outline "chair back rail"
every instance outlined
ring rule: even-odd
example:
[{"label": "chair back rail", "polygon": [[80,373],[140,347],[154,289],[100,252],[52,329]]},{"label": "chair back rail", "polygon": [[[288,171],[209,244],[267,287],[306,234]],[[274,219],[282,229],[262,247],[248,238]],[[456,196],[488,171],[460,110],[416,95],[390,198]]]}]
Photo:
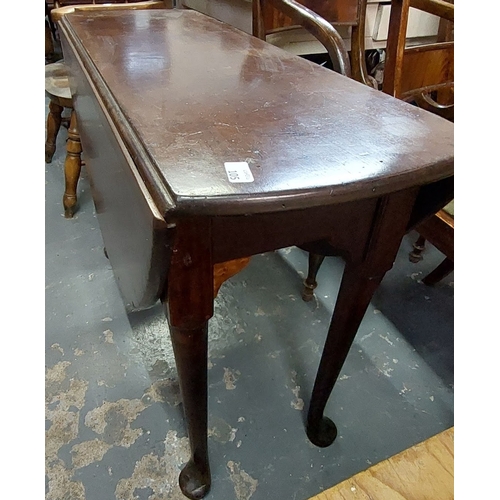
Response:
[{"label": "chair back rail", "polygon": [[[253,35],[265,40],[266,36],[279,31],[296,28],[301,26],[315,36],[326,48],[330,56],[335,70],[354,79],[370,86],[376,85],[368,75],[366,68],[364,36],[367,0],[299,0],[253,0]],[[351,55],[349,56],[342,38],[336,31],[335,26],[350,26],[352,30],[351,35]]]},{"label": "chair back rail", "polygon": [[[395,97],[414,102],[424,108],[453,121],[454,56],[453,30],[454,6],[452,2],[440,0],[392,0],[382,91]],[[437,41],[433,43],[410,47],[406,47],[406,34],[410,7],[441,17]]]},{"label": "chair back rail", "polygon": [[[341,1],[321,0],[300,0],[300,4],[312,10],[327,21],[337,24],[356,25],[358,21],[358,0],[345,0]],[[293,19],[274,7],[271,2],[265,0],[261,2],[263,5],[263,12],[264,26],[267,34],[279,29],[296,25]]]},{"label": "chair back rail", "polygon": [[416,89],[420,89],[428,93],[438,89],[453,87],[453,69],[454,63],[453,50],[453,42],[445,42],[447,43],[412,47],[406,50],[402,65],[401,77],[399,87],[399,95],[404,99],[414,93]]}]

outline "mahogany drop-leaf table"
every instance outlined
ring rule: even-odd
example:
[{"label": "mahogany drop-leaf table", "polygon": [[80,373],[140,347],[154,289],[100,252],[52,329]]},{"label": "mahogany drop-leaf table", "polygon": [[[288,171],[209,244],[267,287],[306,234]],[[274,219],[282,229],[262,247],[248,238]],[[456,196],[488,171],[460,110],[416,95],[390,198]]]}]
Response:
[{"label": "mahogany drop-leaf table", "polygon": [[329,446],[337,435],[336,425],[322,413],[372,295],[393,263],[403,235],[453,198],[453,124],[440,118],[268,44],[216,20],[187,9],[71,13],[60,21],[61,39],[92,192],[104,243],[124,300],[136,308],[148,307],[160,299],[164,305],[176,360],[192,456],[178,478],[184,495],[201,499],[211,488],[207,438],[207,324],[213,313],[214,266],[292,245],[317,253],[336,252],[345,259],[345,270],[308,409],[307,436],[318,446]]}]

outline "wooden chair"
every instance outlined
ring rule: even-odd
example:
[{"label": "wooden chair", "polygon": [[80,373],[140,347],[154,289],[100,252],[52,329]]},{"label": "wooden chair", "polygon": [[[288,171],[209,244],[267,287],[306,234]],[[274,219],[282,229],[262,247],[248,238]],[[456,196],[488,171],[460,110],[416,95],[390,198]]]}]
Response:
[{"label": "wooden chair", "polygon": [[54,0],[54,7],[51,11],[51,17],[54,23],[57,23],[63,16],[76,10],[80,11],[99,10],[103,9],[107,10],[124,10],[122,9],[136,10],[162,8],[172,8],[173,4],[172,0]]},{"label": "wooden chair", "polygon": [[79,10],[81,6],[82,7],[87,7],[91,5],[102,5],[107,6],[111,4],[117,4],[138,3],[137,0],[76,0],[53,0],[53,8],[57,9],[68,6],[76,6]]},{"label": "wooden chair", "polygon": [[[139,7],[134,7],[134,4],[147,2],[150,3],[154,3],[153,0],[53,0],[49,1],[45,0],[45,12],[47,20],[47,23],[51,32],[53,39],[58,39],[57,30],[57,22],[65,14],[71,12],[76,8],[80,10],[81,8],[88,9],[103,7],[108,8],[119,8],[125,4],[131,4],[126,7],[133,9]],[[172,6],[173,0],[166,0],[165,6],[169,5]]]},{"label": "wooden chair", "polygon": [[81,155],[82,151],[73,104],[66,67],[62,62],[45,65],[45,93],[49,100],[49,113],[47,119],[47,133],[45,147],[45,163],[51,163],[56,147],[56,140],[62,121],[62,114],[65,108],[71,109],[70,121],[66,146],[66,156],[64,165],[65,177],[65,190],[63,198],[65,217],[69,218],[73,217],[76,201],[76,187],[81,169]]},{"label": "wooden chair", "polygon": [[[65,192],[63,198],[64,213],[66,218],[72,218],[76,210],[77,198],[76,192],[82,164],[81,157],[82,149],[77,124],[77,118],[70,91],[67,72],[62,62],[46,65],[46,94],[50,99],[47,124],[46,162],[50,163],[55,150],[55,142],[61,122],[61,113],[65,107],[71,109],[70,125],[68,130],[67,153],[64,166],[65,178]],[[135,10],[173,8],[173,0],[164,0],[156,1],[148,0],[132,2],[111,2],[107,0],[92,0],[75,3],[61,0],[55,2],[56,6],[51,12],[52,19],[56,23],[65,15],[75,11],[106,10]],[[246,257],[215,264],[214,269],[214,296],[217,296],[219,289],[224,282],[248,265],[250,258]]]},{"label": "wooden chair", "polygon": [[54,47],[55,27],[50,17],[50,8],[47,2],[45,2],[45,61],[50,63],[54,55]]},{"label": "wooden chair", "polygon": [[[414,103],[420,107],[453,121],[454,55],[453,30],[454,6],[452,2],[441,0],[392,0],[382,91],[397,98]],[[410,7],[441,17],[440,31],[436,42],[406,48],[406,32]]]},{"label": "wooden chair", "polygon": [[[382,91],[400,99],[407,101],[453,121],[453,44],[452,40],[453,4],[441,0],[392,0]],[[422,223],[416,230],[421,234],[409,259],[415,262],[422,259],[425,239],[432,243],[446,255],[445,261],[430,275],[422,281],[427,284],[433,284],[443,278],[453,270],[453,215],[449,215],[449,207],[440,211]],[[436,43],[406,47],[406,32],[410,6],[438,16],[442,19]],[[327,245],[319,245],[315,248],[304,248],[309,254],[308,274],[304,282],[302,297],[304,301],[312,301],[317,284],[316,276],[326,255],[332,255]],[[359,55],[362,48],[362,33],[357,33],[353,30],[353,53],[359,57],[351,57],[358,65],[362,59]],[[366,69],[357,73],[353,65],[353,77],[367,84],[366,78],[359,78]],[[267,0],[273,4],[288,2],[294,0]],[[364,16],[359,12],[358,16],[364,31]],[[270,27],[275,18],[268,15],[271,19],[266,22]],[[366,8],[366,2],[359,2],[358,12],[363,3]],[[338,5],[335,1],[327,5]]]},{"label": "wooden chair", "polygon": [[442,263],[421,280],[425,285],[434,285],[447,276],[453,271],[454,263],[454,202],[452,201],[440,211],[418,226],[417,229],[420,235],[413,245],[413,250],[409,255],[410,261],[416,263],[422,260],[422,253],[425,248],[426,239],[446,256]]},{"label": "wooden chair", "polygon": [[[454,92],[454,55],[453,32],[454,8],[453,1],[433,0],[392,0],[383,86],[383,91],[398,98],[405,100],[452,121],[454,120],[453,96]],[[426,285],[433,285],[451,273],[454,265],[454,204],[453,202],[415,228],[420,234],[409,257],[410,261],[417,262],[421,261],[426,239],[445,255],[445,259],[438,267],[422,280]],[[405,43],[406,29],[410,7],[440,16],[440,27],[437,42],[408,48]]]},{"label": "wooden chair", "polygon": [[[365,21],[367,0],[341,0],[330,2],[326,2],[319,0],[302,0],[300,4],[294,0],[253,0],[253,35],[272,43],[274,35],[279,34],[281,44],[287,37],[293,39],[299,28],[305,29],[319,41],[326,49],[331,60],[333,69],[342,74],[374,88],[378,87],[377,81],[367,73],[365,55]],[[317,283],[315,277],[326,255],[334,255],[329,245],[320,243],[301,247],[309,253],[308,275],[304,282],[302,294],[303,300],[308,301],[312,300]],[[351,29],[351,41],[349,51],[337,29]]]},{"label": "wooden chair", "polygon": [[[367,0],[340,0],[328,2],[320,0],[303,0],[299,3],[294,0],[253,0],[253,35],[279,46],[286,45],[288,40],[292,41],[297,38],[298,29],[306,30],[324,46],[330,58],[333,70],[376,89],[378,85],[375,79],[369,75],[366,67],[365,34],[365,25]],[[336,255],[327,244],[320,243],[300,247],[309,253],[308,275],[304,281],[302,295],[303,301],[311,301],[314,295],[314,290],[317,286],[316,277],[325,256]],[[350,47],[346,46],[338,30],[351,30]]]},{"label": "wooden chair", "polygon": [[[77,185],[81,170],[82,163],[81,158],[82,149],[78,130],[76,113],[74,112],[67,71],[62,60],[45,66],[45,92],[50,101],[47,121],[45,151],[45,162],[50,164],[56,149],[56,139],[63,121],[62,114],[65,108],[70,109],[70,115],[68,133],[68,139],[66,145],[66,157],[64,165],[65,177],[65,190],[63,198],[64,213],[66,218],[72,218],[75,212],[77,203]],[[160,1],[140,0],[131,3],[126,0],[122,2],[106,0],[81,0],[77,2],[66,0],[56,0],[53,7],[50,11],[50,18],[55,25],[63,16],[76,10],[81,11],[99,9],[136,9],[165,8],[171,6],[171,0]]]},{"label": "wooden chair", "polygon": [[[304,30],[314,37],[326,50],[330,58],[334,70],[361,82],[376,88],[376,83],[372,77],[368,75],[365,57],[365,21],[367,0],[342,0],[327,2],[323,0],[301,0],[300,3],[294,0],[253,0],[253,35],[277,46],[286,46],[297,42]],[[346,46],[339,31],[351,30],[350,41],[350,47]],[[294,45],[300,45],[308,42],[299,42]]]}]

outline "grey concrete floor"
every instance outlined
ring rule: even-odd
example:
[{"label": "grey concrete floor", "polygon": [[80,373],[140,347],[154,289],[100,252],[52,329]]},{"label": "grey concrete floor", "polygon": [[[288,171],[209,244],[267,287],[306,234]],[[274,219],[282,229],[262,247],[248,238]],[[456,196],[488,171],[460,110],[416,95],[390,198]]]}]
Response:
[{"label": "grey concrete floor", "polygon": [[[429,246],[421,263],[412,265],[407,258],[415,234],[405,237],[394,268],[386,275],[364,319],[325,412],[336,422],[340,434],[332,446],[321,450],[307,440],[304,429],[305,414],[342,271],[342,260],[327,257],[320,271],[316,301],[305,304],[300,297],[302,279],[306,270],[307,255],[294,247],[253,257],[249,266],[222,286],[209,331],[209,447],[213,479],[212,489],[207,498],[216,500],[306,499],[388,457],[447,428],[454,424],[453,275],[431,289],[419,281],[443,259],[441,253]],[[188,443],[167,325],[160,307],[127,315],[105,254],[84,167],[79,187],[79,209],[73,221],[63,218],[62,200],[66,129],[61,129],[53,162],[45,166],[46,174],[46,500],[183,500],[176,478],[188,455]]]}]

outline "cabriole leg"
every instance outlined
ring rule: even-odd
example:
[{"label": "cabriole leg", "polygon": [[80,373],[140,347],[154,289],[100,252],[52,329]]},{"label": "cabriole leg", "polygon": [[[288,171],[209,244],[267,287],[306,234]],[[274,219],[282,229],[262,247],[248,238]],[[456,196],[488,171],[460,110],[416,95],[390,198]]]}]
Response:
[{"label": "cabriole leg", "polygon": [[207,441],[208,400],[207,385],[208,341],[207,343],[208,321],[213,314],[214,280],[211,256],[210,221],[204,220],[196,222],[181,222],[177,223],[170,265],[167,294],[162,299],[167,315],[178,374],[191,451],[191,457],[180,473],[179,484],[184,495],[191,499],[201,499],[208,493],[211,483]]},{"label": "cabriole leg", "polygon": [[375,214],[366,213],[365,217],[373,217],[371,224],[372,230],[365,244],[358,243],[358,255],[354,251],[345,266],[343,276],[312,393],[307,420],[307,435],[314,444],[321,447],[329,446],[337,437],[337,429],[334,423],[324,415],[325,407],[371,299],[385,274],[392,266],[410,218],[417,190],[407,190],[398,192],[379,199]]},{"label": "cabriole leg", "polygon": [[374,277],[366,276],[363,271],[355,268],[351,269],[347,263],[338,295],[333,316],[327,336],[313,390],[308,413],[307,426],[307,434],[312,443],[321,447],[330,446],[337,436],[337,429],[334,423],[323,414],[328,400],[371,299],[383,276]]}]

